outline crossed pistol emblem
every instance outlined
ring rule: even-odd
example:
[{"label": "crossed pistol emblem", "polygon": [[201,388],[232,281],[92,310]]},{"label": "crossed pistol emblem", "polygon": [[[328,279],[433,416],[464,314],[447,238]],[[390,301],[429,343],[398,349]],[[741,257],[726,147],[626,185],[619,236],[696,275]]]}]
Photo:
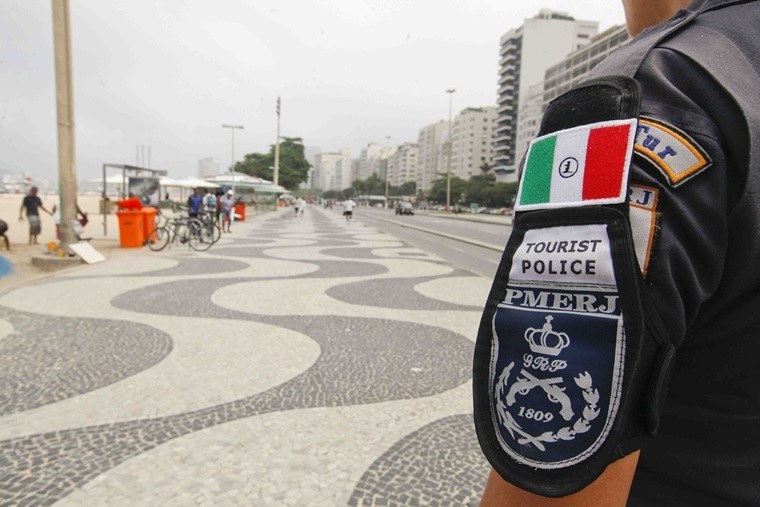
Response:
[{"label": "crossed pistol emblem", "polygon": [[563,378],[559,377],[540,379],[532,375],[524,369],[520,369],[522,377],[517,377],[507,393],[506,400],[508,406],[512,406],[516,401],[516,394],[527,395],[534,387],[540,387],[544,391],[551,402],[560,404],[562,408],[559,413],[565,421],[569,421],[573,417],[574,413],[572,409],[570,399],[564,392],[564,388],[556,386],[563,382]]}]

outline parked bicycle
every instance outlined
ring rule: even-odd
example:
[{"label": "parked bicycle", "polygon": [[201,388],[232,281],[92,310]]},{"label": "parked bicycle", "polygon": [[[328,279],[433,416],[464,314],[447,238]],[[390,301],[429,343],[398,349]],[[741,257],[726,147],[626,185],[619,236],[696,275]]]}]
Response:
[{"label": "parked bicycle", "polygon": [[221,237],[221,230],[219,226],[214,218],[213,212],[204,210],[201,210],[199,213],[198,218],[202,223],[211,240],[212,244],[216,243]]},{"label": "parked bicycle", "polygon": [[164,224],[156,227],[151,233],[146,241],[149,248],[154,251],[159,251],[164,249],[168,245],[178,242],[182,244],[186,244],[191,248],[197,251],[204,251],[209,249],[215,241],[213,239],[213,232],[201,220],[187,216],[181,216],[174,218],[166,218]]}]

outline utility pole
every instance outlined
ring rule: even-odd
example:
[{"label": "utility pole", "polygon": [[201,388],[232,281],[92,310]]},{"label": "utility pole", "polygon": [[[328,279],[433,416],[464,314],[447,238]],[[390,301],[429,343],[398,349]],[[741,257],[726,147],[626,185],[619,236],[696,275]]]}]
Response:
[{"label": "utility pole", "polygon": [[61,245],[66,251],[69,244],[76,242],[76,235],[71,225],[71,221],[76,219],[77,193],[75,155],[72,64],[71,47],[69,5],[69,0],[52,0],[55,65],[59,175],[60,220]]},{"label": "utility pole", "polygon": [[390,153],[389,144],[390,136],[385,136],[386,140],[386,161],[385,184],[385,203],[386,209],[388,208],[389,190],[389,182],[390,160]]},{"label": "utility pole", "polygon": [[[222,124],[222,127],[230,129],[231,133],[231,147],[232,161],[230,167],[231,177],[232,181],[232,185],[233,199],[237,198],[235,191],[235,176],[234,172],[235,158],[235,154],[234,133],[236,129],[244,129],[244,126],[238,125],[234,125]],[[234,221],[235,213],[233,212],[230,217],[231,221]]]},{"label": "utility pole", "polygon": [[447,162],[447,170],[446,199],[446,212],[449,212],[450,206],[451,180],[451,167],[452,145],[452,101],[453,93],[457,90],[453,89],[447,89],[445,92],[449,94],[449,110],[448,139]]},{"label": "utility pole", "polygon": [[[279,169],[280,147],[280,129],[281,107],[281,97],[278,96],[276,103],[276,139],[274,157],[273,182],[274,185],[279,185]],[[274,209],[276,212],[278,208],[279,194],[275,193]]]}]

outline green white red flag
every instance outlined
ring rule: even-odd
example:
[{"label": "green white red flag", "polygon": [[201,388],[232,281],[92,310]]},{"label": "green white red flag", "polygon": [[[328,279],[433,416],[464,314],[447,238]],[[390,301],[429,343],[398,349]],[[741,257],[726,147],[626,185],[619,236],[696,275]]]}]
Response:
[{"label": "green white red flag", "polygon": [[536,209],[620,203],[626,200],[629,167],[634,145],[637,123],[637,119],[627,119],[602,122],[572,128],[536,138],[529,146],[515,207],[517,211]]}]

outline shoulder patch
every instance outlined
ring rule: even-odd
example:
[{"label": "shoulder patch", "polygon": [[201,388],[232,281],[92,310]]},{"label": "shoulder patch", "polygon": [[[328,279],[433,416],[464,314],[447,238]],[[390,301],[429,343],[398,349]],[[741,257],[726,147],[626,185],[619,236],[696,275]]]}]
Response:
[{"label": "shoulder patch", "polygon": [[506,453],[519,463],[539,469],[558,469],[578,464],[590,457],[606,440],[615,419],[621,397],[625,348],[625,334],[612,258],[612,245],[605,225],[593,224],[528,230],[516,252],[510,274],[510,281],[492,319],[493,349],[490,385],[494,401],[492,422],[499,444]]},{"label": "shoulder patch", "polygon": [[629,191],[629,218],[636,255],[642,275],[646,276],[653,246],[658,229],[658,216],[657,212],[659,196],[659,190],[655,188],[636,184],[631,184]]},{"label": "shoulder patch", "polygon": [[515,206],[516,211],[621,203],[625,201],[629,169],[636,130],[637,119],[624,119],[599,122],[566,129],[534,139],[528,148]]},{"label": "shoulder patch", "polygon": [[674,126],[650,117],[642,117],[638,125],[634,149],[635,153],[652,163],[664,175],[671,186],[677,187],[706,169],[712,165],[712,161],[704,150],[687,134]]}]

